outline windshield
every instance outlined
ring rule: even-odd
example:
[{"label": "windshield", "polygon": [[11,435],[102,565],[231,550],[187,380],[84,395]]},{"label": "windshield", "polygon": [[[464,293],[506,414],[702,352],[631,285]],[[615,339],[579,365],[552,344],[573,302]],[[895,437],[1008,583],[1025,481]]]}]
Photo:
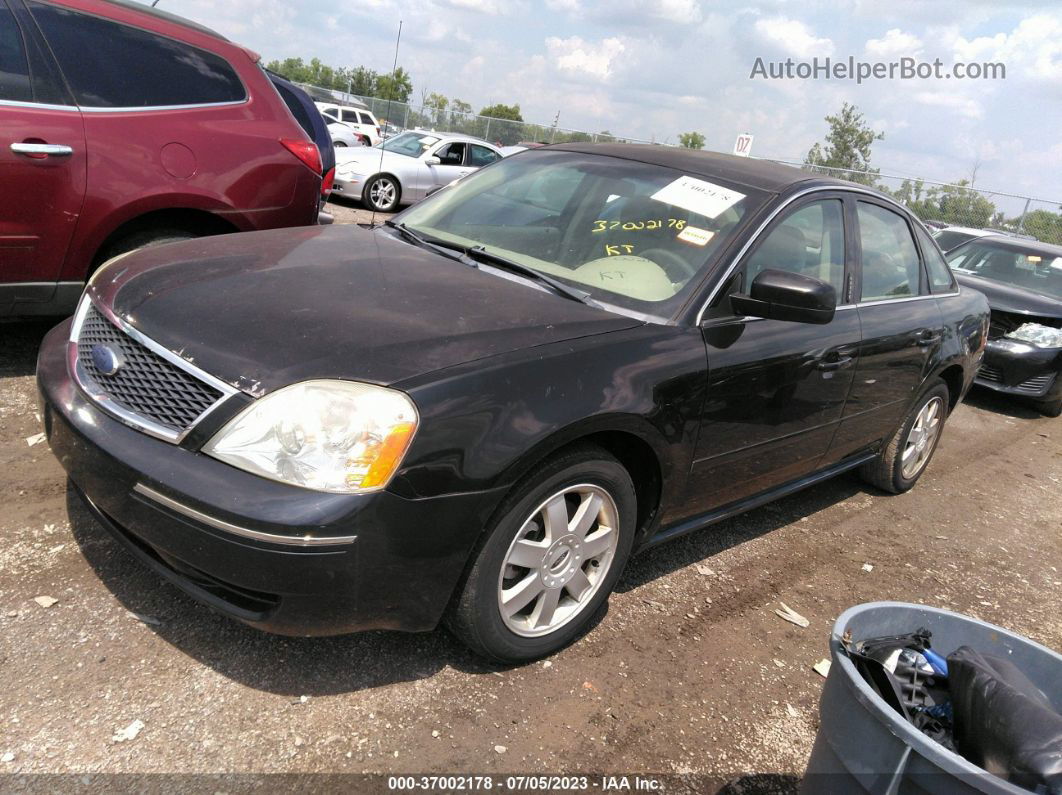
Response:
[{"label": "windshield", "polygon": [[997,243],[973,241],[947,255],[948,263],[954,270],[1022,288],[1062,300],[1062,256],[1014,244],[1001,245]]},{"label": "windshield", "polygon": [[724,250],[744,218],[765,201],[768,195],[750,188],[722,184],[660,166],[605,156],[544,149],[523,152],[477,172],[403,213],[402,222],[412,230],[468,247],[478,246],[576,286],[598,301],[661,317],[670,316],[682,305],[720,251]]},{"label": "windshield", "polygon": [[410,131],[388,138],[376,146],[386,151],[416,158],[419,157],[428,149],[441,140],[438,136],[425,133]]}]

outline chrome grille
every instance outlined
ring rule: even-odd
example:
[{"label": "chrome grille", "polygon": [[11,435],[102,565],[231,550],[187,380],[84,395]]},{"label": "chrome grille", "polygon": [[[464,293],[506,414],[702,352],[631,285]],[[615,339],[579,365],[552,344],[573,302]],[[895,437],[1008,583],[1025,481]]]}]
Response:
[{"label": "chrome grille", "polygon": [[[164,359],[117,327],[92,305],[85,314],[77,337],[78,375],[90,392],[103,396],[123,409],[173,432],[175,437],[187,431],[199,417],[224,396],[223,392],[203,382],[179,367]],[[106,375],[98,369],[92,354],[95,345],[105,345],[121,356],[122,364],[114,374]]]}]

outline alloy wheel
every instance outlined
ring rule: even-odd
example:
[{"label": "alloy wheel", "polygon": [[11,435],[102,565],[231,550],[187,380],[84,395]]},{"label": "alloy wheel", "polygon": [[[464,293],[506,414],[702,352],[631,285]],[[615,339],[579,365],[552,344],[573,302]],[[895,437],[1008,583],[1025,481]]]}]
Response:
[{"label": "alloy wheel", "polygon": [[901,473],[904,478],[910,480],[917,476],[925,466],[933,450],[942,426],[943,408],[943,400],[939,397],[934,397],[921,408],[908,434],[901,459]]},{"label": "alloy wheel", "polygon": [[385,178],[380,178],[374,182],[370,189],[370,200],[374,207],[382,210],[390,207],[394,204],[397,194],[397,188],[395,184],[392,180]]},{"label": "alloy wheel", "polygon": [[536,637],[548,634],[567,624],[584,611],[604,581],[614,559],[619,539],[619,517],[615,502],[607,491],[597,485],[583,484],[565,488],[546,499],[527,517],[505,555],[498,581],[498,607],[505,626],[514,633],[526,637]]}]

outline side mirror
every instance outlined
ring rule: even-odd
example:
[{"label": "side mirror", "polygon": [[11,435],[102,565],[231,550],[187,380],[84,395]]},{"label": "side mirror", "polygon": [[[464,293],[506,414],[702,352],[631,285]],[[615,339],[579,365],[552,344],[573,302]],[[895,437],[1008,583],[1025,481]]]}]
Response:
[{"label": "side mirror", "polygon": [[836,304],[836,290],[832,285],[815,278],[788,271],[768,269],[758,274],[753,281],[748,295],[734,294],[730,296],[731,304],[735,311],[744,315],[778,320],[817,324],[827,324],[834,318]]},{"label": "side mirror", "polygon": [[438,156],[432,156],[425,159],[426,165],[431,166],[436,166],[440,165],[442,161]]}]

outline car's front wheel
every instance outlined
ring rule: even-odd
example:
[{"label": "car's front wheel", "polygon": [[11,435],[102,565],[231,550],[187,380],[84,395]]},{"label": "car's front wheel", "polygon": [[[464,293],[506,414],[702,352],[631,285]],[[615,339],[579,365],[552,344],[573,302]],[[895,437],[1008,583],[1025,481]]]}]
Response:
[{"label": "car's front wheel", "polygon": [[363,197],[364,203],[372,209],[381,212],[391,212],[397,209],[401,193],[401,189],[397,180],[389,175],[378,175],[370,180],[365,187]]},{"label": "car's front wheel", "polygon": [[1049,401],[1043,401],[1038,404],[1038,408],[1044,416],[1055,418],[1062,416],[1062,397]]},{"label": "car's front wheel", "polygon": [[547,463],[522,481],[503,505],[478,550],[459,597],[447,620],[452,630],[475,651],[504,663],[519,663],[550,655],[584,633],[598,614],[626,564],[635,536],[637,501],[631,477],[619,461],[600,448],[588,446],[571,450]]},{"label": "car's front wheel", "polygon": [[937,380],[924,391],[899,428],[876,458],[862,467],[861,474],[866,481],[888,492],[901,493],[911,489],[924,471],[936,448],[945,424],[949,403],[949,391],[943,381]]}]

